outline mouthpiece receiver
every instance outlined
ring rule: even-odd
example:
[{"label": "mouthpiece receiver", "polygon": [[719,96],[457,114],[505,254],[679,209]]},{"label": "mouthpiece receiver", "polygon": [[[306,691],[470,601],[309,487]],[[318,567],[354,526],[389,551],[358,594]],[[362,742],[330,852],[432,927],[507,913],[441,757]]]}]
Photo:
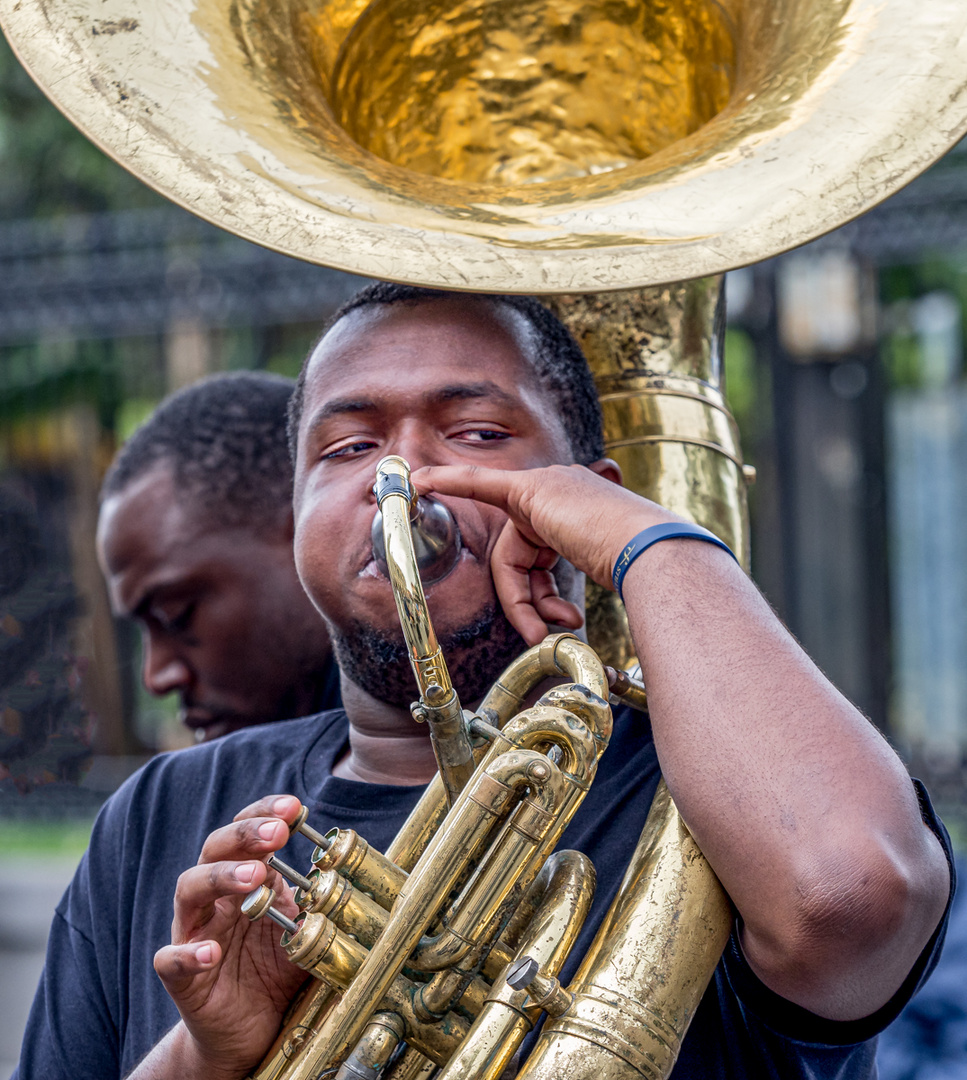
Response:
[{"label": "mouthpiece receiver", "polygon": [[389,577],[383,521],[383,501],[393,494],[408,499],[413,548],[420,577],[426,586],[442,580],[456,567],[462,548],[462,540],[456,521],[445,505],[429,497],[418,496],[409,479],[409,465],[399,456],[389,456],[379,463],[374,491],[379,508],[371,526],[371,540],[375,562],[383,575]]}]

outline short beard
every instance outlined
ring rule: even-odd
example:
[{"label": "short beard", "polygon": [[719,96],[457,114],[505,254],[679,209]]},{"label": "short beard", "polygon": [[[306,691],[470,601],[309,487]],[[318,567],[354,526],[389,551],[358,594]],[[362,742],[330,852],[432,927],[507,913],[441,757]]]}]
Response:
[{"label": "short beard", "polygon": [[[480,701],[506,666],[528,647],[498,605],[489,605],[471,623],[440,638],[440,644],[455,687],[463,705],[468,708]],[[335,655],[343,675],[374,698],[399,708],[407,708],[419,695],[401,630],[394,636],[358,622],[342,630],[330,627]]]}]

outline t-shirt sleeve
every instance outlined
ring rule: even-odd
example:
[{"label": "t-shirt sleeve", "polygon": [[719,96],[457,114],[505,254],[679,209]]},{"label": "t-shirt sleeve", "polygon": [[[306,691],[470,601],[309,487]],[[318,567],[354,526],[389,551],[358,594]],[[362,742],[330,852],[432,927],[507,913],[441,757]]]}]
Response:
[{"label": "t-shirt sleeve", "polygon": [[117,1032],[100,989],[93,944],[58,912],[55,916],[49,939],[46,965],[29,1018],[24,1039],[19,1070],[13,1074],[17,1080],[76,1080],[79,1076],[106,1078],[118,1076]]},{"label": "t-shirt sleeve", "polygon": [[941,843],[950,868],[951,884],[946,907],[939,924],[905,981],[891,1000],[870,1016],[854,1021],[834,1021],[820,1017],[778,995],[759,980],[745,958],[734,930],[723,956],[724,973],[729,985],[741,1004],[776,1033],[799,1042],[831,1046],[849,1046],[871,1039],[891,1023],[923,984],[935,967],[942,948],[956,882],[951,843],[945,828],[935,812],[925,789],[919,780],[914,781],[922,818]]},{"label": "t-shirt sleeve", "polygon": [[120,849],[120,831],[126,811],[122,806],[108,806],[101,812],[92,834],[91,844],[57,908],[49,935],[44,971],[29,1017],[24,1037],[17,1080],[107,1080],[119,1076],[118,997],[116,922],[117,886],[109,887],[106,874],[98,873],[98,866],[118,864]]}]

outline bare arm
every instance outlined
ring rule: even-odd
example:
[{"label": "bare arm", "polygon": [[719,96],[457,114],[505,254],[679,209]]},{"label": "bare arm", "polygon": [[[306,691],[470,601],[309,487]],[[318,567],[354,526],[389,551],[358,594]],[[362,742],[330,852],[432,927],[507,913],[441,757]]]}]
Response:
[{"label": "bare arm", "polygon": [[[750,580],[724,551],[692,539],[658,543],[638,559],[624,579],[624,598],[648,690],[656,746],[664,774],[682,814],[743,918],[742,942],[750,964],[764,982],[787,999],[829,1019],[853,1020],[877,1010],[896,992],[938,923],[949,891],[949,874],[939,842],[922,823],[913,787],[900,761],[868,721],[828,682],[775,617]],[[609,587],[613,562],[630,537],[648,527],[677,517],[577,466],[513,473],[450,467],[419,470],[413,477],[420,490],[473,498],[503,507],[512,518],[494,551],[494,577],[505,611],[529,642],[541,636],[544,622],[558,618],[563,600],[548,596],[548,549],[559,553],[598,582]]]}]

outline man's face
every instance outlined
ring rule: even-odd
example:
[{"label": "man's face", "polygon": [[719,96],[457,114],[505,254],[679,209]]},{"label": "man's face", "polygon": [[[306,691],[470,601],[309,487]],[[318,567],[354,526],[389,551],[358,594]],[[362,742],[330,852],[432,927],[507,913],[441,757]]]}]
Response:
[{"label": "man's face", "polygon": [[211,739],[251,724],[294,717],[311,712],[317,683],[330,652],[324,625],[302,590],[292,561],[290,536],[280,527],[278,539],[267,539],[246,529],[217,526],[186,496],[178,497],[167,465],[153,468],[103,504],[98,526],[98,552],[115,614],[135,618],[142,627],[144,647],[143,682],[156,695],[179,693],[183,720],[199,739]]},{"label": "man's face", "polygon": [[[391,587],[373,562],[369,530],[377,509],[372,490],[377,462],[387,454],[401,454],[414,470],[423,465],[474,464],[493,468],[520,469],[573,461],[562,424],[526,357],[529,336],[519,314],[481,301],[457,298],[361,309],[341,320],[315,350],[307,373],[295,476],[295,557],[303,586],[330,623],[336,655],[344,674],[378,698],[401,706],[414,698],[415,684],[407,666]],[[506,517],[495,508],[468,500],[444,499],[457,520],[465,546],[454,572],[426,590],[430,611],[459,692],[469,702],[479,697],[502,667],[525,646],[498,608],[490,571],[490,556]]]}]

